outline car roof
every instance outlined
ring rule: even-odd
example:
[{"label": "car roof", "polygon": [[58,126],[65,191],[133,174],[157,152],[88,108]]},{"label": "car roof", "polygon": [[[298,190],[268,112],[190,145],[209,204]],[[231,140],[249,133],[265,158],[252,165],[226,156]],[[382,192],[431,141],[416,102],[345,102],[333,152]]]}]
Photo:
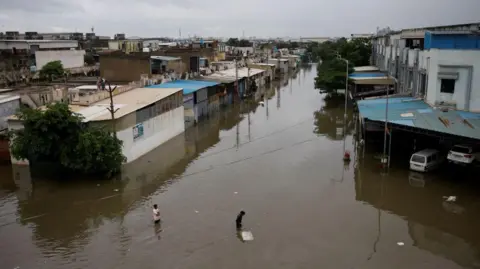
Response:
[{"label": "car roof", "polygon": [[414,154],[419,155],[429,155],[440,152],[436,149],[426,149],[419,151],[414,153]]}]

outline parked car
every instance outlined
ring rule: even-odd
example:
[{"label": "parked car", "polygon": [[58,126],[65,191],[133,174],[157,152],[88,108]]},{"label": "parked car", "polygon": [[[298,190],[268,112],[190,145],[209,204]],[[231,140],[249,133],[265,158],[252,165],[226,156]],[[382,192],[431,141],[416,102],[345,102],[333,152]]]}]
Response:
[{"label": "parked car", "polygon": [[431,171],[439,167],[445,160],[444,156],[438,150],[434,149],[425,149],[412,154],[410,161],[410,169],[414,171],[420,172],[424,172]]},{"label": "parked car", "polygon": [[449,162],[453,162],[459,164],[470,164],[474,162],[475,161],[480,161],[480,151],[476,148],[472,146],[466,145],[456,145],[452,147],[452,148],[449,152],[447,158]]}]

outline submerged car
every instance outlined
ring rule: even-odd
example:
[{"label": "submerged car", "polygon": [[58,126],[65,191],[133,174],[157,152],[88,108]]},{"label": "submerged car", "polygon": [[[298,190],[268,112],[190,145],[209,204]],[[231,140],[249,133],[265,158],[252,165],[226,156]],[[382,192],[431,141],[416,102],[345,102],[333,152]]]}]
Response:
[{"label": "submerged car", "polygon": [[438,150],[434,149],[425,149],[420,151],[413,154],[410,159],[410,169],[414,171],[420,172],[424,172],[431,171],[439,167],[443,163],[445,159]]},{"label": "submerged car", "polygon": [[480,161],[480,151],[474,147],[473,146],[465,145],[455,145],[449,152],[447,158],[449,162],[451,162],[459,164],[471,164],[476,161]]}]

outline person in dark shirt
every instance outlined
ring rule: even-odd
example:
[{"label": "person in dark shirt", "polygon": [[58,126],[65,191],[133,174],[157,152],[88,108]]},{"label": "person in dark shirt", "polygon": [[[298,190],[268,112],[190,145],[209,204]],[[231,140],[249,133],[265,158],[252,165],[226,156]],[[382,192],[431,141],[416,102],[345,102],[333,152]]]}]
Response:
[{"label": "person in dark shirt", "polygon": [[242,222],[243,216],[246,214],[243,210],[237,215],[236,220],[236,227],[237,229],[241,229],[242,227]]}]

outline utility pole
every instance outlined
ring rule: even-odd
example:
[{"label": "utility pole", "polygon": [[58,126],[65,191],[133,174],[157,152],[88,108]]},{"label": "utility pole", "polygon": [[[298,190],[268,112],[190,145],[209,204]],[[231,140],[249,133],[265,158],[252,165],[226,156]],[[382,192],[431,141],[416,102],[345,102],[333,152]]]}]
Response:
[{"label": "utility pole", "polygon": [[235,88],[238,98],[240,95],[239,89],[238,78],[238,65],[236,57],[235,60],[235,84]]},{"label": "utility pole", "polygon": [[[388,161],[384,159],[388,156],[386,155],[387,145],[387,141],[388,123],[388,114],[389,96],[389,89],[387,85],[386,105],[385,112],[385,119],[384,126],[385,124],[384,135],[384,145],[383,152],[382,163],[385,167],[385,163],[389,163],[389,159]],[[390,156],[387,157],[390,158]]]},{"label": "utility pole", "polygon": [[116,90],[117,86],[116,86],[112,89],[109,81],[108,83],[108,89],[105,89],[108,91],[110,100],[110,107],[107,107],[107,109],[110,113],[111,115],[113,136],[116,138],[117,138],[116,132],[115,115],[114,115],[118,110],[120,108],[115,109],[114,107],[113,96],[113,92]]}]

